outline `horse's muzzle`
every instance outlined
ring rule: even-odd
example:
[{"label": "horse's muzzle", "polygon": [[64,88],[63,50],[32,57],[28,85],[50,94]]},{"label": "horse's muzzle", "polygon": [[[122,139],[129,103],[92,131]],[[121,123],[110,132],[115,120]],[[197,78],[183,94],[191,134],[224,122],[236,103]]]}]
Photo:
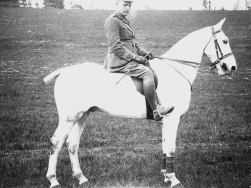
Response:
[{"label": "horse's muzzle", "polygon": [[228,67],[227,64],[223,63],[222,63],[221,67],[222,69],[226,75],[230,75],[235,71],[237,70],[236,66],[234,66]]}]

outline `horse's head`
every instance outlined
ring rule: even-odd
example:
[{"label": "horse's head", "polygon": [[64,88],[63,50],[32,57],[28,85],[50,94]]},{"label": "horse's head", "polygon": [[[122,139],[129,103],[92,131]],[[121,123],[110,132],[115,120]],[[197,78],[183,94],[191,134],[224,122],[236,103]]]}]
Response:
[{"label": "horse's head", "polygon": [[233,55],[230,46],[228,37],[227,37],[221,29],[224,22],[225,22],[225,17],[224,19],[220,21],[217,25],[213,26],[212,27],[212,37],[209,42],[204,51],[204,52],[210,59],[213,64],[211,65],[211,69],[216,69],[219,75],[231,75],[237,68],[235,57]]}]

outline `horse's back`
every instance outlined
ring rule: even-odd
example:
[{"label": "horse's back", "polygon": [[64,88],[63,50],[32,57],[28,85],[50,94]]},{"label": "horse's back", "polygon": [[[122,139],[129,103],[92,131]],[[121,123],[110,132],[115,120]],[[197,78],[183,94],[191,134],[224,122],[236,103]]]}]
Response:
[{"label": "horse's back", "polygon": [[62,105],[62,109],[66,106],[71,106],[67,104],[70,102],[75,104],[70,105],[73,106],[71,107],[84,105],[89,107],[94,106],[101,106],[107,103],[107,101],[123,101],[123,97],[125,100],[129,100],[129,98],[137,98],[139,94],[136,89],[130,77],[126,76],[121,82],[117,84],[118,80],[125,74],[115,73],[110,73],[106,70],[101,65],[94,63],[81,63],[83,64],[74,65],[64,70],[60,75],[56,81],[55,86],[55,97],[57,105]]}]

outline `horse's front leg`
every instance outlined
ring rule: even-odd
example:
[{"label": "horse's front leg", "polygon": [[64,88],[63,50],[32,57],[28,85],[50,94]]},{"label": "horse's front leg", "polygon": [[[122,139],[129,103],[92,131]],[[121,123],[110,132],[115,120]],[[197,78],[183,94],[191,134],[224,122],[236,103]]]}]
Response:
[{"label": "horse's front leg", "polygon": [[171,187],[177,187],[181,188],[183,187],[178,179],[176,178],[174,170],[174,157],[176,145],[176,139],[179,122],[180,120],[180,116],[174,113],[168,116],[163,119],[162,130],[162,142],[163,156],[162,167],[161,171],[165,177],[164,181],[166,182],[170,182],[171,183]]},{"label": "horse's front leg", "polygon": [[79,187],[88,187],[87,184],[89,184],[88,180],[83,174],[81,170],[79,162],[78,153],[79,145],[81,136],[85,126],[85,122],[89,114],[89,112],[87,112],[81,117],[83,118],[79,119],[72,129],[66,141],[70,158],[72,169],[73,174],[72,175],[74,179],[78,180],[79,184]]}]

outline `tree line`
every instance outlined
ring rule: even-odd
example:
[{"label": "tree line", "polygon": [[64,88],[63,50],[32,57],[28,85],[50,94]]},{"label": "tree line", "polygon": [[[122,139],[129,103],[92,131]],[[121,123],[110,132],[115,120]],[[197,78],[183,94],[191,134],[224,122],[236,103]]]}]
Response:
[{"label": "tree line", "polygon": [[[64,0],[44,0],[44,3],[45,7],[52,7],[62,9],[64,8]],[[23,5],[24,7],[29,4],[30,0],[0,0],[0,2],[13,3],[11,4],[19,5]]]},{"label": "tree line", "polygon": [[[202,0],[203,2],[202,1],[202,5],[205,9],[206,10],[211,10],[212,8],[211,0]],[[236,10],[240,10],[241,8],[241,4],[240,0],[236,0],[234,4],[234,5],[233,9]],[[245,6],[245,10],[251,10],[251,0],[244,0]],[[220,9],[224,9],[224,5],[223,7]]]}]

